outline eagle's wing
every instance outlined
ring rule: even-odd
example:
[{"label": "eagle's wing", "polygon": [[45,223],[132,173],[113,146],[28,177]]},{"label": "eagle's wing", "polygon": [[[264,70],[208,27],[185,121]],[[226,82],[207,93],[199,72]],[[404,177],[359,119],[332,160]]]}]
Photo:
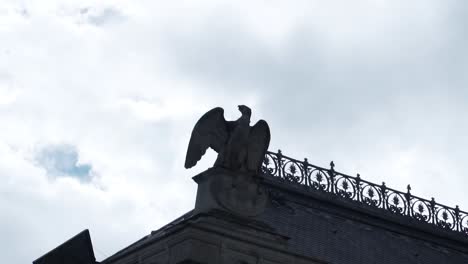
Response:
[{"label": "eagle's wing", "polygon": [[224,117],[224,110],[220,106],[209,111],[202,116],[196,124],[192,132],[186,156],[185,164],[185,168],[190,168],[196,165],[196,164],[201,158],[209,147],[210,147],[219,153],[224,146],[229,136],[227,127],[227,123]]},{"label": "eagle's wing", "polygon": [[249,134],[248,153],[247,167],[249,171],[253,171],[258,172],[259,169],[264,159],[264,157],[268,149],[270,141],[270,130],[267,122],[263,120],[259,120],[251,129]]}]

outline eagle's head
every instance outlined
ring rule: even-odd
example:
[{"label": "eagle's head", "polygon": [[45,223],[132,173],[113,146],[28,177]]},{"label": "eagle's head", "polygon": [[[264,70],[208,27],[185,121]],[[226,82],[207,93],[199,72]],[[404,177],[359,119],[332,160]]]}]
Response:
[{"label": "eagle's head", "polygon": [[239,105],[238,108],[240,112],[241,112],[243,116],[248,116],[250,119],[251,113],[251,109],[248,107],[244,105]]}]

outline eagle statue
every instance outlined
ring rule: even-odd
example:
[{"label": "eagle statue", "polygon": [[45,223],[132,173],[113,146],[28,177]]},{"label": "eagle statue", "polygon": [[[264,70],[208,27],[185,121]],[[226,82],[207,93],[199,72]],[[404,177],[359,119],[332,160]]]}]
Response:
[{"label": "eagle statue", "polygon": [[254,126],[250,126],[251,109],[244,105],[239,105],[238,108],[241,113],[241,117],[235,121],[226,121],[224,117],[224,111],[222,107],[217,107],[209,111],[202,116],[196,124],[192,132],[187,151],[185,163],[185,168],[191,168],[199,161],[209,147],[216,151],[219,154],[213,167],[221,167],[232,171],[247,172],[257,174],[261,166],[270,142],[270,131],[267,122],[263,120],[259,120]]}]

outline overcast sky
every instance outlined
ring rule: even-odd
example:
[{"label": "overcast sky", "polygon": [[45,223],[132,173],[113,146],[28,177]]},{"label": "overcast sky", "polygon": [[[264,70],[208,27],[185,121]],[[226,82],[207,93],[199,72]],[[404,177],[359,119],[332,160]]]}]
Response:
[{"label": "overcast sky", "polygon": [[193,170],[183,169],[186,148],[193,125],[203,113],[216,106],[225,108],[226,119],[237,119],[237,104],[247,104],[253,109],[253,123],[262,118],[269,122],[272,135],[270,150],[282,149],[284,154],[323,166],[334,160],[337,170],[353,175],[360,173],[362,178],[402,190],[411,183],[413,193],[467,211],[468,161],[468,2],[460,0],[274,1],[252,1],[221,4],[217,1],[154,1],[150,0],[68,1],[49,0],[27,1],[1,0],[0,5],[0,202],[0,246],[4,263],[29,263],[85,228],[90,229],[97,259],[103,259],[193,208],[197,185],[190,178],[212,165],[216,155],[211,151]]}]

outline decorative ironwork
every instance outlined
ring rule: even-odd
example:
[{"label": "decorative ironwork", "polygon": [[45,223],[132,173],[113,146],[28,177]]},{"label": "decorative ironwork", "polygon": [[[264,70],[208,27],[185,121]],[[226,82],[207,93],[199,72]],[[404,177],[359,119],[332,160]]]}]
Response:
[{"label": "decorative ironwork", "polygon": [[391,212],[395,214],[409,217],[418,221],[429,223],[437,226],[443,229],[450,230],[462,233],[468,236],[468,213],[460,210],[458,206],[454,208],[437,203],[434,199],[428,200],[416,196],[411,193],[411,186],[407,185],[407,191],[403,192],[387,187],[384,182],[380,185],[361,179],[359,174],[355,177],[351,176],[335,171],[335,165],[333,161],[330,164],[330,168],[323,168],[309,163],[307,159],[300,161],[283,155],[280,149],[277,153],[268,151],[265,156],[261,170],[266,175],[276,177],[288,182],[309,187],[315,191],[330,193],[338,196],[374,207],[383,209]]}]

